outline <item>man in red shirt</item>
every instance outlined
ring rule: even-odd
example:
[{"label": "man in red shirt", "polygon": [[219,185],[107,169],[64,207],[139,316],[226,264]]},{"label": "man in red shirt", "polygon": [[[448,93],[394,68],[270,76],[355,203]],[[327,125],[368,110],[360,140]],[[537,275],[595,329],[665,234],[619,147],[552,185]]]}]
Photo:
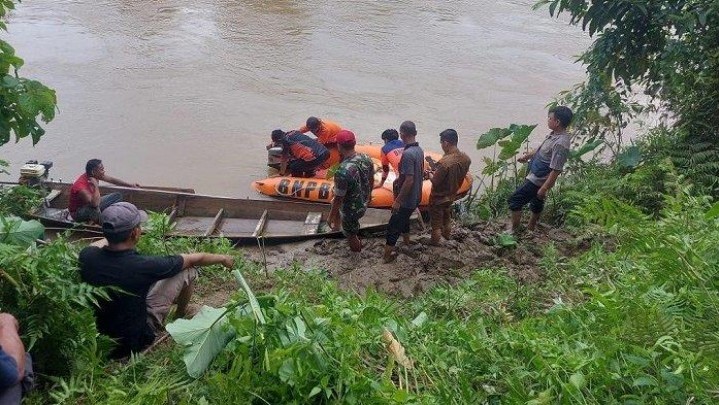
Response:
[{"label": "man in red shirt", "polygon": [[81,222],[98,222],[100,212],[114,203],[122,201],[122,195],[119,193],[113,193],[101,197],[99,189],[99,181],[101,180],[116,185],[127,187],[141,187],[136,183],[129,183],[119,179],[106,175],[104,167],[101,160],[97,159],[91,159],[86,163],[85,173],[78,178],[73,184],[70,190],[69,206],[68,210],[74,221]]}]

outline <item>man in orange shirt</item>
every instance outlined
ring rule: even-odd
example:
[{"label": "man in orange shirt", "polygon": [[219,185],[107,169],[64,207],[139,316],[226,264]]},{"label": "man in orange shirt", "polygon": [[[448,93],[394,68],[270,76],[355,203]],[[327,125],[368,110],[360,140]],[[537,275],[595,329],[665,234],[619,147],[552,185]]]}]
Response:
[{"label": "man in orange shirt", "polygon": [[381,150],[381,161],[383,173],[381,181],[379,185],[374,188],[379,188],[383,187],[389,174],[390,166],[397,173],[399,173],[399,165],[404,147],[404,143],[399,138],[399,133],[394,129],[386,129],[381,135],[382,140],[384,141],[384,145]]},{"label": "man in orange shirt", "polygon": [[327,162],[330,166],[340,162],[341,159],[337,145],[336,135],[343,129],[340,125],[334,122],[312,116],[306,120],[306,125],[300,128],[298,132],[305,133],[310,132],[318,138],[316,139],[330,151],[330,156]]}]

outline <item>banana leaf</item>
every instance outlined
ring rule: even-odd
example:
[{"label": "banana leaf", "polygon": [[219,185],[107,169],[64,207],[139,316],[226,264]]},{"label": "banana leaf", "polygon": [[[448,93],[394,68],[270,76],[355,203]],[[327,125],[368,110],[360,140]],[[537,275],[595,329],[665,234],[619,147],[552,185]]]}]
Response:
[{"label": "banana leaf", "polygon": [[43,238],[45,228],[41,223],[35,220],[25,221],[20,218],[12,216],[6,217],[0,217],[0,243],[26,247],[35,242],[35,240]]}]

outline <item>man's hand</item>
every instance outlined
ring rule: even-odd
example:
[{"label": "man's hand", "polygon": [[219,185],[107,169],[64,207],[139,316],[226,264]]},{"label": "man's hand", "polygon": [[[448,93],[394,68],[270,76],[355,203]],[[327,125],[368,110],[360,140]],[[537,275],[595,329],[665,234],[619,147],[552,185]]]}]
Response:
[{"label": "man's hand", "polygon": [[541,199],[539,200],[543,200],[545,199],[548,192],[548,191],[546,188],[542,187],[538,190],[537,194],[537,198]]},{"label": "man's hand", "polygon": [[98,179],[94,177],[89,177],[89,182],[96,187],[100,186],[99,185],[99,179]]},{"label": "man's hand", "polygon": [[340,229],[340,220],[336,216],[331,217],[328,224],[333,231],[339,231]]},{"label": "man's hand", "polygon": [[224,255],[220,264],[229,269],[231,269],[234,267],[235,259],[233,256],[228,255]]},{"label": "man's hand", "polygon": [[391,211],[393,214],[397,212],[400,209],[401,205],[398,199],[395,199],[395,200],[392,205]]}]

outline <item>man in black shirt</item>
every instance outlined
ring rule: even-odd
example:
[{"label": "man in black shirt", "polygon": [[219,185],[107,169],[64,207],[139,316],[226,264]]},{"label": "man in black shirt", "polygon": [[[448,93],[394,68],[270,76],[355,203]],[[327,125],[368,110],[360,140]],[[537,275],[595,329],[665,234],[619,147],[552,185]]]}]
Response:
[{"label": "man in black shirt", "polygon": [[232,256],[200,253],[165,256],[149,256],[138,253],[135,249],[141,234],[140,224],[147,219],[146,213],[137,209],[132,203],[120,202],[110,206],[102,212],[100,218],[106,243],[102,246],[88,246],[81,251],[79,256],[81,279],[89,284],[101,287],[116,287],[122,291],[113,290],[109,291],[110,300],[102,300],[95,312],[98,330],[116,340],[118,345],[111,355],[116,358],[125,357],[132,352],[140,352],[154,342],[156,332],[160,330],[172,305],[177,304],[176,314],[183,317],[192,293],[194,280],[197,276],[196,267],[219,264],[232,269],[235,260]]}]

